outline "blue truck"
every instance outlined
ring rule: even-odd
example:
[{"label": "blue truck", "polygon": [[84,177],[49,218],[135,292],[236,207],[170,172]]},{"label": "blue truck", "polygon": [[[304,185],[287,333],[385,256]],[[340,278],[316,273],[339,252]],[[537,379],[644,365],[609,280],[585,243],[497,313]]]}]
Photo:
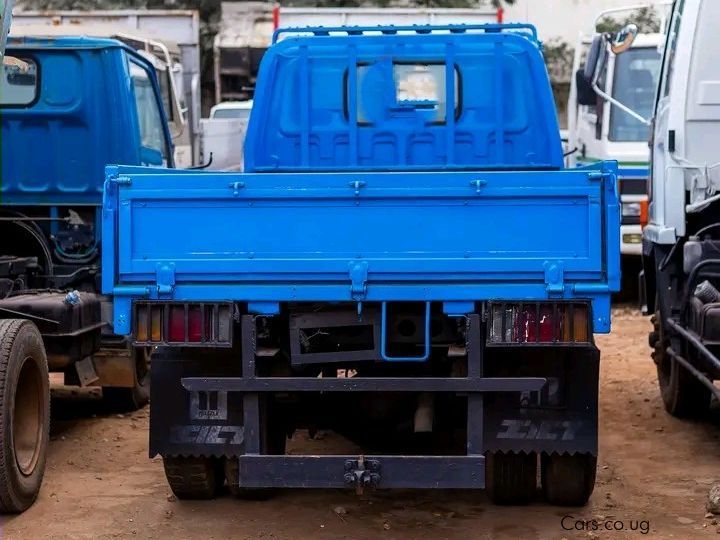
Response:
[{"label": "blue truck", "polygon": [[[275,488],[485,488],[499,504],[526,504],[536,496],[538,469],[545,499],[554,504],[583,505],[592,493],[596,469],[599,353],[592,334],[610,331],[610,294],[619,288],[619,216],[615,161],[565,170],[552,93],[535,27],[516,24],[279,29],[262,61],[245,148],[245,174],[111,166],[107,168],[103,209],[103,292],[114,295],[114,331],[130,335],[138,347],[157,347],[152,359],[150,454],[162,456],[169,485],[180,498],[212,498],[224,484],[236,495],[251,496]],[[297,430],[332,430],[354,446],[352,451],[331,455],[286,454],[286,439]]]},{"label": "blue truck", "polygon": [[64,373],[65,384],[102,386],[104,399],[113,410],[133,409],[145,404],[149,395],[148,349],[128,348],[126,339],[112,334],[110,301],[100,294],[101,259],[100,230],[104,170],[107,163],[172,166],[172,149],[155,70],[147,59],[118,41],[100,38],[27,36],[9,39],[0,79],[1,169],[0,184],[0,512],[21,512],[36,499],[42,480],[49,437],[49,371]]}]

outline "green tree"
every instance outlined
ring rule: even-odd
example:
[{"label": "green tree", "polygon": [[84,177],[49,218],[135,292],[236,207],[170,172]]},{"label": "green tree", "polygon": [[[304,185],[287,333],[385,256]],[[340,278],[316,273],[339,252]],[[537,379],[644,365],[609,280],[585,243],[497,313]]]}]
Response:
[{"label": "green tree", "polygon": [[638,26],[639,32],[644,33],[655,33],[660,32],[661,21],[657,11],[652,7],[644,7],[633,11],[633,13],[622,19],[618,19],[611,17],[605,17],[599,21],[596,27],[596,32],[616,32],[628,24],[633,23]]}]

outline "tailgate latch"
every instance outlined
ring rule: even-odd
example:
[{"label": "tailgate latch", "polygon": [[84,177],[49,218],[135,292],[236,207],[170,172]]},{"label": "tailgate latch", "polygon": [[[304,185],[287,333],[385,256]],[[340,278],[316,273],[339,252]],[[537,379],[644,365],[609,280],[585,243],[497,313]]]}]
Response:
[{"label": "tailgate latch", "polygon": [[367,290],[368,265],[367,261],[362,261],[358,262],[350,262],[349,275],[351,282],[351,295],[354,300],[361,300],[365,298]]},{"label": "tailgate latch", "polygon": [[549,296],[561,296],[564,292],[564,268],[562,262],[555,262],[545,261],[544,265],[546,289]]},{"label": "tailgate latch", "polygon": [[482,189],[487,183],[487,181],[482,179],[471,180],[470,185],[475,188],[476,193],[480,193]]},{"label": "tailgate latch", "polygon": [[158,263],[156,269],[156,280],[158,295],[165,295],[170,294],[173,292],[175,284],[175,263]]}]

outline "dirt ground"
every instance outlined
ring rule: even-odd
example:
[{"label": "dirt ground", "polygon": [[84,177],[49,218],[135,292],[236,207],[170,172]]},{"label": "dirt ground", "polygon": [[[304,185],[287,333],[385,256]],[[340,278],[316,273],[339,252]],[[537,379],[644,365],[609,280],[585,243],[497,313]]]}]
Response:
[{"label": "dirt ground", "polygon": [[690,422],[670,418],[662,408],[647,344],[648,320],[629,309],[615,309],[612,335],[597,338],[602,351],[601,413],[601,447],[598,482],[589,506],[581,509],[555,508],[542,503],[520,508],[493,507],[482,492],[412,491],[378,492],[360,497],[345,491],[286,491],[266,502],[239,501],[226,496],[207,502],[183,502],[173,499],[165,482],[161,460],[147,458],[148,410],[125,416],[93,414],[94,401],[54,400],[53,434],[45,482],[37,504],[21,516],[0,518],[0,539],[76,538],[169,538],[358,539],[362,538],[413,539],[421,537],[472,540],[487,538],[561,539],[584,538],[720,538],[720,523],[705,517],[705,497],[712,482],[720,480],[720,413],[712,413],[706,421]]}]

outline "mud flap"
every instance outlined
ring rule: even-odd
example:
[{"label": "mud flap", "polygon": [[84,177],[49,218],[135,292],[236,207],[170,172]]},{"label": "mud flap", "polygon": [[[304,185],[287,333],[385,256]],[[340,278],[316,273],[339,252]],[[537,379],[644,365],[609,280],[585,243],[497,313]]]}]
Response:
[{"label": "mud flap", "polygon": [[194,349],[170,348],[160,348],[152,355],[150,430],[150,456],[201,456],[230,457],[244,453],[243,413],[242,394],[222,391],[187,391],[181,385],[181,377],[198,376],[241,376],[240,358],[229,351],[219,354],[215,349],[211,352]]},{"label": "mud flap", "polygon": [[512,356],[504,357],[497,364],[504,375],[509,375],[508,370],[514,375],[548,377],[548,382],[541,392],[493,394],[487,396],[484,411],[484,451],[566,453],[585,453],[597,455],[598,439],[598,390],[600,353],[596,347],[573,349],[563,353],[549,352],[528,362],[526,358],[512,360]]}]

